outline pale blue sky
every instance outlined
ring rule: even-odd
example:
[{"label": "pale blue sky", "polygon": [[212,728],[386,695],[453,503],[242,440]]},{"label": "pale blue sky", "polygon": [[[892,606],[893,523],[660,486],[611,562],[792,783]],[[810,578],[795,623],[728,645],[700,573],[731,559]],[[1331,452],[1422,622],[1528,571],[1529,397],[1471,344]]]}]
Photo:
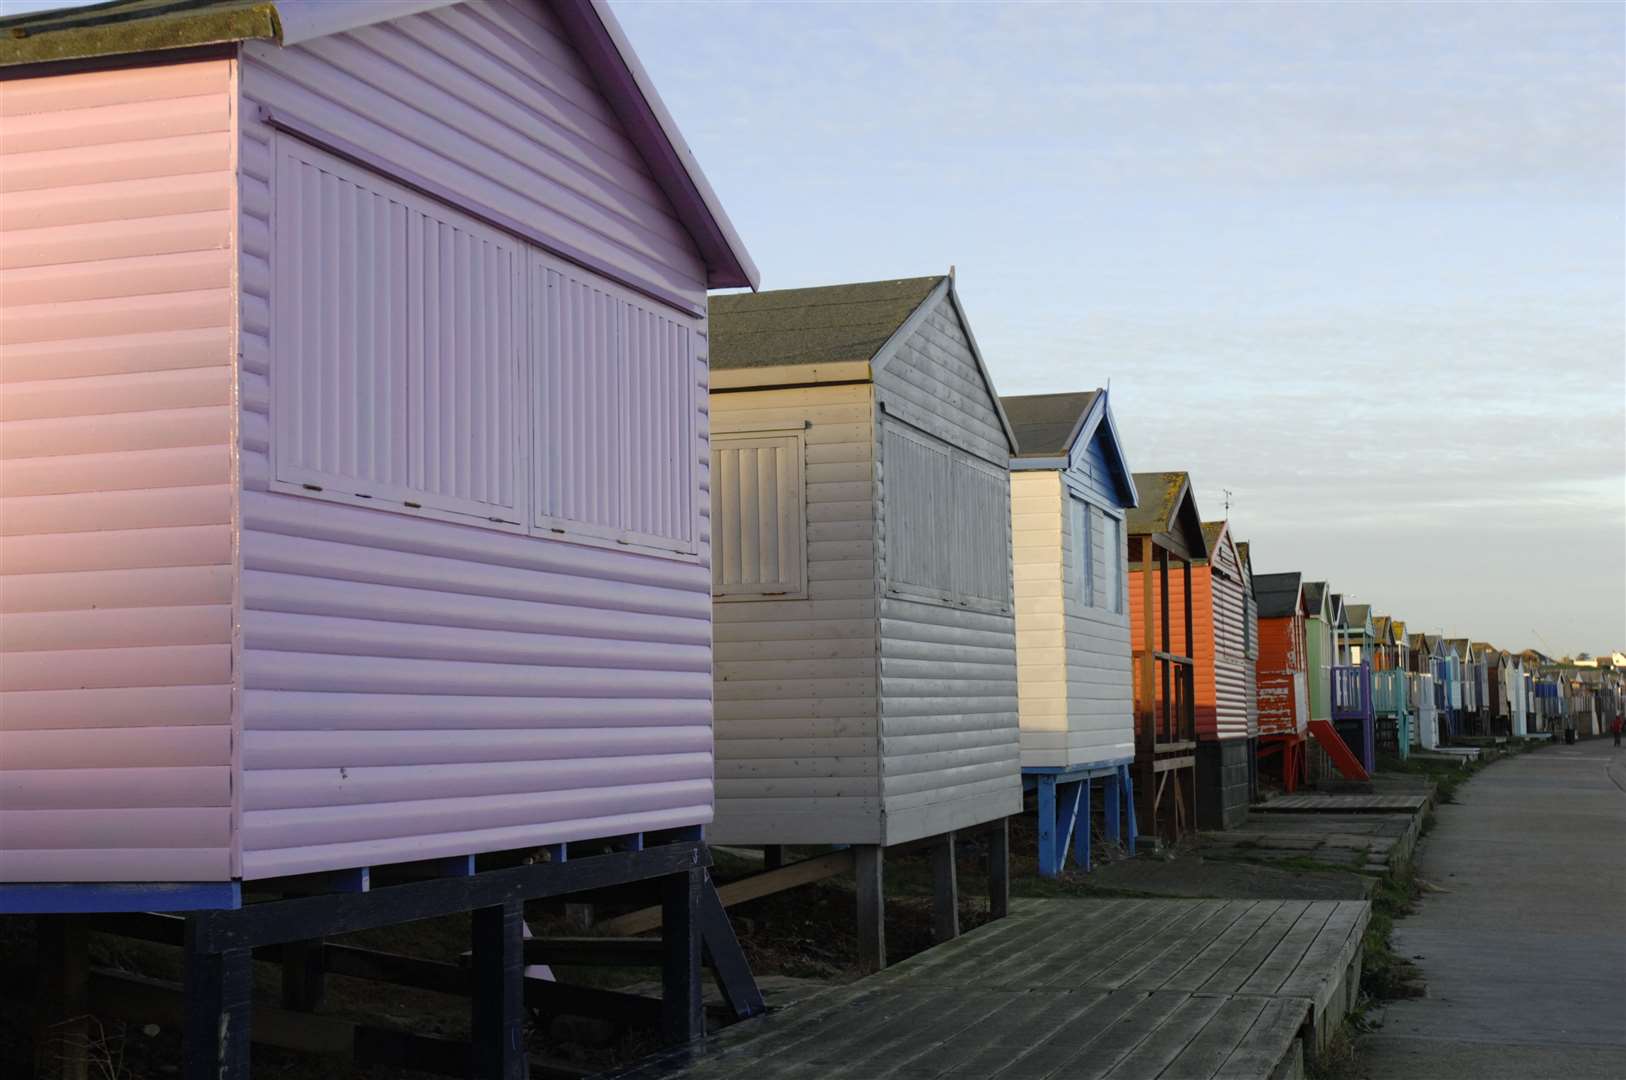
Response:
[{"label": "pale blue sky", "polygon": [[767,289],[932,273],[957,265],[959,288],[1000,391],[1017,394],[1110,384],[1132,468],[1191,470],[1205,518],[1221,515],[1225,487],[1260,572],[1296,569],[1422,629],[1562,652],[1626,647],[1626,12],[1623,4],[1191,4],[663,3],[615,0],[616,12],[763,271]]},{"label": "pale blue sky", "polygon": [[1622,5],[1305,5],[674,4],[618,0],[615,10],[773,288],[940,272],[955,263],[962,297],[1001,393],[1073,390],[1108,381],[1133,468],[1191,470],[1205,518],[1222,515],[1225,487],[1260,572],[1297,569],[1416,627],[1522,647],[1597,651],[1626,645],[1626,163]]}]

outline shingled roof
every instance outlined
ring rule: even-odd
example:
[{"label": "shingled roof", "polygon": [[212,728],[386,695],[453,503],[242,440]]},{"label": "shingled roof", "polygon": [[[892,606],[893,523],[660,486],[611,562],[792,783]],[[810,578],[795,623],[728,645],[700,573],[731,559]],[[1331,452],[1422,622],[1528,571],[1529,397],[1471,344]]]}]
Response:
[{"label": "shingled roof", "polygon": [[1304,582],[1304,591],[1306,610],[1314,617],[1319,616],[1327,599],[1328,587],[1326,581]]},{"label": "shingled roof", "polygon": [[1175,538],[1185,549],[1185,556],[1196,562],[1207,558],[1208,551],[1188,472],[1133,473],[1135,489],[1141,494],[1140,505],[1126,514],[1126,529],[1131,536],[1161,534]]},{"label": "shingled roof", "polygon": [[1297,572],[1254,575],[1253,587],[1258,606],[1258,616],[1262,618],[1289,617],[1295,613],[1302,584],[1302,574]]},{"label": "shingled roof", "polygon": [[1018,442],[1018,457],[1058,457],[1068,453],[1100,391],[1092,390],[1083,392],[1004,396],[1001,400]]},{"label": "shingled roof", "polygon": [[871,360],[945,278],[938,276],[715,296],[710,299],[710,365],[714,370]]}]

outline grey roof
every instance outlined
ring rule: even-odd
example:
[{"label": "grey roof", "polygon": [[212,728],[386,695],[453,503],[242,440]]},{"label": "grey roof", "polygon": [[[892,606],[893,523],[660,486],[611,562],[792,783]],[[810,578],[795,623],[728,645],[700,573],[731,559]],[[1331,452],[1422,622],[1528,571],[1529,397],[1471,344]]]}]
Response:
[{"label": "grey roof", "polygon": [[1304,592],[1306,609],[1311,613],[1313,617],[1318,616],[1323,608],[1328,590],[1328,584],[1324,581],[1304,582]]},{"label": "grey roof", "polygon": [[1294,614],[1302,583],[1302,575],[1299,571],[1257,575],[1253,576],[1253,589],[1258,605],[1258,616],[1262,618],[1273,617],[1289,617]]},{"label": "grey roof", "polygon": [[1017,440],[1019,457],[1056,457],[1068,454],[1080,427],[1101,391],[1092,390],[1080,392],[1009,396],[1003,396],[1001,400]]},{"label": "grey roof", "polygon": [[710,366],[716,370],[870,360],[945,278],[940,276],[714,296],[710,298]]}]

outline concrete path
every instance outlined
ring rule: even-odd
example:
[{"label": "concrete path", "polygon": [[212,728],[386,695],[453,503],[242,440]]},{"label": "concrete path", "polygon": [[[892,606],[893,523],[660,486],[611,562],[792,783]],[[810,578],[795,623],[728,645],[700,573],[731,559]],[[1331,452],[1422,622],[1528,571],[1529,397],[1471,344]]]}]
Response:
[{"label": "concrete path", "polygon": [[1427,997],[1394,1003],[1372,1018],[1382,1026],[1362,1039],[1360,1068],[1365,1077],[1431,1080],[1582,1080],[1626,1077],[1626,751],[1615,751],[1607,738],[1572,746],[1552,746],[1495,765],[1457,790],[1458,802],[1439,806],[1437,827],[1421,842],[1418,875],[1445,892],[1426,892],[1414,914],[1396,924],[1395,951],[1414,960],[1427,978]]}]

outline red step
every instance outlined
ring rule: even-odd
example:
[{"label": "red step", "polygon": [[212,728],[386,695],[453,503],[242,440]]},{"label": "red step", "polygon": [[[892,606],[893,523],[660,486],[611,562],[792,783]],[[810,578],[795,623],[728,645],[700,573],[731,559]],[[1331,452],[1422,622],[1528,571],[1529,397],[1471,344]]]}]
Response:
[{"label": "red step", "polygon": [[1366,781],[1370,778],[1359,758],[1352,752],[1330,720],[1310,720],[1308,725],[1310,733],[1346,779],[1362,781]]}]

